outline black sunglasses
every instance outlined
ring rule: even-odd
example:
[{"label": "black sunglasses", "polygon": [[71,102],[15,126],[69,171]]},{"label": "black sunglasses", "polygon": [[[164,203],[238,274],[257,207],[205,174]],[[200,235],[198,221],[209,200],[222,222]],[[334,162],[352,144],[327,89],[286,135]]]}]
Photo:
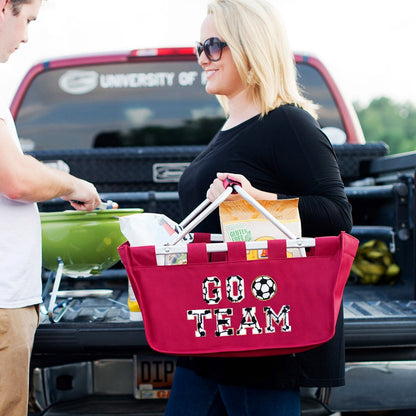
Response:
[{"label": "black sunglasses", "polygon": [[210,61],[218,61],[221,59],[222,53],[223,48],[227,46],[227,43],[223,42],[217,37],[212,37],[205,40],[203,44],[199,42],[196,42],[196,47],[195,47],[198,60],[204,51],[206,56]]}]

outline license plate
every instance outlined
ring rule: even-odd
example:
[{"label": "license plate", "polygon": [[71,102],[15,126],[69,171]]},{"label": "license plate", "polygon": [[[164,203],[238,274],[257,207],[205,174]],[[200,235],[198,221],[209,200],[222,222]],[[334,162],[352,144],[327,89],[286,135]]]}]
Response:
[{"label": "license plate", "polygon": [[174,373],[176,366],[176,358],[168,356],[150,356],[134,355],[134,387],[135,385],[134,397],[138,399],[165,399],[169,397],[170,391],[173,381]]}]

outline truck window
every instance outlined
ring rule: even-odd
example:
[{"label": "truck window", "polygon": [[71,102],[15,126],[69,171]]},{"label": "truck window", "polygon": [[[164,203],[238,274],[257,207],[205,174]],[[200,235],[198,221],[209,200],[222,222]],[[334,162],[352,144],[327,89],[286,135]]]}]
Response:
[{"label": "truck window", "polygon": [[[205,75],[198,64],[192,61],[170,62],[127,62],[111,64],[101,64],[78,67],[48,70],[35,77],[25,94],[16,118],[16,125],[24,151],[76,149],[86,149],[103,147],[192,145],[205,145],[224,122],[224,114],[216,98],[204,92]],[[343,129],[338,110],[320,73],[308,64],[298,64],[299,80],[307,96],[320,104],[320,122],[322,127],[329,126]]]},{"label": "truck window", "polygon": [[331,127],[345,130],[341,118],[340,113],[332,95],[321,73],[314,67],[306,63],[297,63],[298,78],[298,82],[301,87],[303,94],[308,98],[312,100],[320,106],[318,113],[319,117],[319,122],[322,128]]}]

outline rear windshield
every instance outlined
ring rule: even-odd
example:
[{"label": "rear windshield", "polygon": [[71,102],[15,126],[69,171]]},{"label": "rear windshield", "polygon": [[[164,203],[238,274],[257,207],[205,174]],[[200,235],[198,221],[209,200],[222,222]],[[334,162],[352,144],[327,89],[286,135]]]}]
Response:
[{"label": "rear windshield", "polygon": [[[206,93],[204,87],[206,80],[204,73],[195,61],[159,62],[155,63],[129,62],[83,66],[79,68],[54,69],[40,73],[33,81],[25,95],[16,118],[16,125],[24,151],[72,149],[85,149],[103,147],[188,145],[203,145],[209,141],[224,122],[224,113],[216,98]],[[330,126],[344,129],[336,106],[325,82],[319,72],[308,64],[302,63],[298,65],[299,81],[306,95],[320,105],[319,120],[322,127]]]}]

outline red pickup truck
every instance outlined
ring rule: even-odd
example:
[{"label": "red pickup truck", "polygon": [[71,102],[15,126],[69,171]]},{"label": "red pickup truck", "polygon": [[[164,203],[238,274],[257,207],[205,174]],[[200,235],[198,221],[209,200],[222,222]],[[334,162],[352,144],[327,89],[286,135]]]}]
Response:
[{"label": "red pickup truck", "polygon": [[[11,106],[23,149],[46,163],[52,163],[96,184],[102,198],[117,201],[121,208],[139,207],[148,212],[162,213],[176,221],[182,220],[178,205],[177,183],[183,170],[208,142],[225,119],[218,101],[204,91],[205,75],[197,63],[192,48],[141,49],[123,53],[52,60],[34,66],[22,81]],[[336,412],[392,411],[394,415],[405,415],[404,410],[416,409],[416,322],[414,232],[414,180],[416,165],[416,154],[387,156],[388,148],[382,143],[366,143],[353,107],[345,101],[330,74],[318,59],[304,55],[295,55],[300,82],[307,96],[320,105],[319,122],[332,142],[338,158],[347,194],[353,206],[354,226],[352,233],[364,242],[374,239],[381,240],[388,246],[401,270],[400,277],[395,285],[365,286],[352,280],[345,289],[344,304],[346,346],[346,386],[329,391],[324,389],[302,389],[302,416],[327,415]],[[118,413],[133,415],[162,415],[175,367],[175,358],[153,352],[147,345],[143,323],[131,320],[127,303],[127,276],[120,263],[100,275],[80,278],[63,277],[60,288],[71,290],[111,289],[111,296],[104,298],[84,297],[62,304],[60,321],[54,323],[44,314],[36,335],[32,360],[32,395],[33,415],[102,415]],[[69,205],[58,199],[39,204],[41,212],[69,209]],[[47,288],[52,275],[45,269],[44,276],[46,308],[50,299]]]}]

